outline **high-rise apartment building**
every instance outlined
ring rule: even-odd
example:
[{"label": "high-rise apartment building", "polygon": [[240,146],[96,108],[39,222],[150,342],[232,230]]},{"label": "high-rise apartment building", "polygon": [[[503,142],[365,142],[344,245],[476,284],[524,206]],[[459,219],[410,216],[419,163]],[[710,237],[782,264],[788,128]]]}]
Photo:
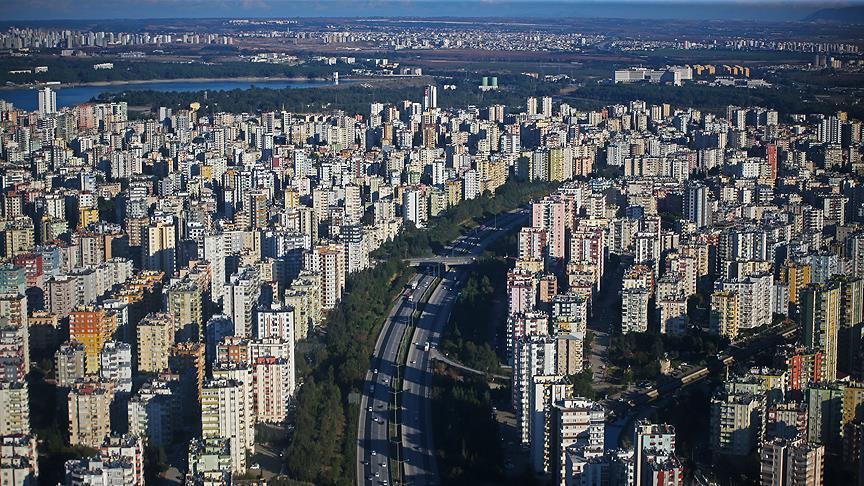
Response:
[{"label": "high-rise apartment building", "polygon": [[[529,405],[527,418],[530,456],[533,469],[537,474],[553,474],[557,461],[557,440],[562,438],[566,442],[572,441],[572,431],[567,430],[567,425],[562,432],[560,427],[555,427],[556,413],[555,405],[565,399],[572,398],[572,387],[565,377],[557,375],[534,375],[528,396]],[[601,409],[598,415],[593,415],[589,412],[587,419],[589,424],[588,436],[596,442],[598,438],[596,428],[590,430],[590,422],[603,424]],[[570,414],[564,413],[565,424],[581,412]],[[602,431],[598,435],[602,437]]]},{"label": "high-rise apartment building", "polygon": [[661,424],[653,424],[642,421],[636,423],[634,434],[634,486],[684,486],[684,470],[675,453],[675,429],[671,425]]},{"label": "high-rise apartment building", "polygon": [[403,194],[402,203],[403,221],[412,223],[418,228],[424,228],[428,218],[428,199],[426,194],[420,187],[412,187],[405,190]]},{"label": "high-rise apartment building", "polygon": [[280,423],[287,417],[289,403],[294,391],[294,371],[293,362],[286,359],[267,356],[256,358],[253,364],[253,406],[255,419],[259,422]]},{"label": "high-rise apartment building", "polygon": [[437,87],[433,85],[427,85],[424,89],[423,104],[424,112],[438,107],[438,96]]},{"label": "high-rise apartment building", "polygon": [[252,413],[243,384],[234,379],[214,379],[205,381],[202,392],[202,435],[204,439],[213,438],[229,440],[231,460],[231,468],[234,473],[246,471],[246,452],[254,446],[254,423]]},{"label": "high-rise apartment building", "polygon": [[117,329],[117,318],[114,312],[92,306],[82,306],[70,313],[69,320],[70,339],[83,344],[85,352],[85,368],[87,374],[97,374],[99,370],[101,353],[106,342],[112,339]]},{"label": "high-rise apartment building", "polygon": [[811,284],[802,290],[800,310],[800,317],[803,330],[803,343],[805,347],[819,349],[823,354],[823,371],[822,375],[827,381],[832,381],[836,378],[837,368],[838,346],[837,339],[841,313],[841,289],[838,283],[833,282],[826,284]]},{"label": "high-rise apartment building", "polygon": [[176,267],[177,258],[176,249],[176,227],[172,222],[160,221],[156,221],[142,228],[141,244],[142,258],[142,267],[146,269],[157,270],[162,272],[169,276],[174,275]]},{"label": "high-rise apartment building", "polygon": [[551,412],[552,418],[550,430],[550,470],[556,479],[554,484],[565,486],[567,477],[566,466],[566,457],[568,449],[578,448],[583,457],[597,457],[602,456],[604,451],[605,409],[598,403],[582,398],[567,398],[556,402],[552,406]]},{"label": "high-rise apartment building", "polygon": [[38,91],[38,112],[42,115],[52,114],[57,112],[56,92],[49,87],[46,87]]},{"label": "high-rise apartment building", "polygon": [[345,256],[343,244],[332,243],[327,245],[316,246],[306,257],[306,268],[311,271],[319,273],[321,278],[321,309],[328,310],[335,308],[341,298],[345,285],[346,274],[345,267]]},{"label": "high-rise apartment building", "polygon": [[710,192],[708,187],[698,182],[688,184],[684,202],[684,216],[699,228],[703,228],[707,226],[711,223],[711,211],[709,197]]},{"label": "high-rise apartment building", "polygon": [[164,290],[167,312],[172,314],[175,327],[175,337],[179,340],[198,342],[202,342],[204,338],[203,307],[202,292],[197,283],[188,281],[181,281],[169,286]]},{"label": "high-rise apartment building", "polygon": [[168,370],[169,362],[169,349],[174,343],[174,330],[175,326],[172,314],[166,313],[153,313],[148,315],[140,321],[137,327],[137,347],[138,359],[137,364],[138,372],[156,374]]},{"label": "high-rise apartment building", "polygon": [[111,404],[114,398],[113,385],[97,382],[82,382],[73,386],[69,393],[68,399],[69,439],[70,445],[80,445],[93,448],[99,448],[110,433],[110,414]]},{"label": "high-rise apartment building", "polygon": [[223,298],[223,312],[234,321],[234,330],[233,335],[243,337],[252,337],[253,324],[255,320],[255,313],[261,293],[260,274],[256,267],[245,266],[238,269],[229,279],[225,286]]},{"label": "high-rise apartment building", "polygon": [[566,242],[566,202],[550,196],[532,204],[532,210],[531,227],[544,229],[547,233],[548,250],[547,253],[549,257],[560,259],[565,258]]},{"label": "high-rise apartment building", "polygon": [[643,332],[647,331],[648,325],[648,311],[650,296],[649,289],[638,287],[636,288],[623,289],[621,294],[622,298],[622,309],[621,326],[623,335],[630,332]]},{"label": "high-rise apartment building", "polygon": [[782,438],[775,438],[764,442],[761,446],[760,455],[760,486],[819,486],[823,485],[824,473],[825,445],[809,443],[805,439],[801,438],[786,439]]},{"label": "high-rise apartment building", "polygon": [[711,296],[711,307],[709,325],[709,329],[716,334],[727,337],[732,341],[736,341],[740,330],[740,318],[738,313],[740,308],[737,292],[732,292],[716,291]]},{"label": "high-rise apartment building", "polygon": [[79,379],[83,378],[86,374],[86,351],[84,345],[75,341],[70,341],[61,345],[55,355],[55,369],[56,385],[59,387],[70,387]]},{"label": "high-rise apartment building", "polygon": [[541,375],[545,376],[554,375],[556,367],[555,354],[555,339],[549,336],[528,335],[517,339],[514,344],[514,352],[512,401],[516,416],[517,425],[520,429],[522,443],[527,445],[531,441],[530,430],[530,412],[531,408],[530,395],[533,384],[533,377]]},{"label": "high-rise apartment building", "polygon": [[257,310],[257,328],[256,337],[259,339],[266,339],[271,338],[293,343],[295,339],[294,336],[294,319],[295,313],[293,308],[275,303],[268,308],[262,307]]},{"label": "high-rise apartment building", "polygon": [[747,456],[758,444],[764,410],[764,396],[750,393],[722,393],[712,398],[711,425],[710,435],[712,448],[722,454],[733,456]]},{"label": "high-rise apartment building", "polygon": [[149,445],[169,447],[175,439],[175,435],[181,425],[180,404],[176,382],[155,379],[145,382],[128,402],[128,429],[130,434],[140,437]]},{"label": "high-rise apartment building", "polygon": [[113,385],[115,392],[122,392],[129,393],[132,389],[132,353],[131,346],[127,343],[115,341],[107,341],[104,346],[100,358],[100,379]]},{"label": "high-rise apartment building", "polygon": [[0,381],[0,423],[0,436],[19,435],[26,435],[30,433],[30,414],[29,391],[28,386],[26,382],[14,382]]}]

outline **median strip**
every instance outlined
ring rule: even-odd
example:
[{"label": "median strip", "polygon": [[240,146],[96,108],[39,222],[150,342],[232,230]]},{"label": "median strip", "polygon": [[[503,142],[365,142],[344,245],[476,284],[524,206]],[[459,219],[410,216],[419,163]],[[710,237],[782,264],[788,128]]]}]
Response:
[{"label": "median strip", "polygon": [[[402,449],[402,431],[401,408],[399,398],[403,385],[404,377],[402,371],[406,362],[410,344],[416,328],[416,323],[422,314],[431,295],[440,283],[441,277],[436,277],[423,291],[417,304],[412,312],[410,320],[404,331],[397,353],[396,366],[397,372],[391,385],[393,391],[393,398],[389,402],[390,412],[388,426],[388,437],[394,446],[396,455],[389,455],[389,461],[390,465],[388,473],[393,484],[404,484],[404,465]],[[398,474],[398,478],[393,478],[394,474]]]}]

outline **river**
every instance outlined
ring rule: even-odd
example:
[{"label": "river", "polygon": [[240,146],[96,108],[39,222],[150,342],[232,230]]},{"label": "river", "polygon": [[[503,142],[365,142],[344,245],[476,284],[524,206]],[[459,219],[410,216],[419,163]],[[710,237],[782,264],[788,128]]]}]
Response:
[{"label": "river", "polygon": [[[253,86],[257,87],[277,89],[286,88],[309,88],[332,85],[329,81],[267,80],[252,81],[246,80],[207,80],[205,81],[182,81],[138,82],[120,84],[59,87],[55,89],[57,93],[57,108],[73,106],[87,102],[104,92],[120,92],[134,90],[175,91],[181,92],[200,91],[218,91],[240,89],[248,89]],[[38,89],[22,88],[20,89],[0,89],[0,99],[13,103],[15,107],[30,111],[36,110],[38,103]]]}]

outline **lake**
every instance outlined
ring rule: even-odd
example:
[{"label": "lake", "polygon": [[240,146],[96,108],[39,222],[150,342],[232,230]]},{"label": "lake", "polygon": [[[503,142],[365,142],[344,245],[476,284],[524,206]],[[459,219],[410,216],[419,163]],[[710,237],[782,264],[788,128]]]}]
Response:
[{"label": "lake", "polygon": [[[240,89],[248,89],[253,86],[257,87],[277,89],[286,88],[309,88],[332,85],[330,81],[306,81],[272,80],[252,81],[219,80],[215,81],[171,81],[147,83],[133,83],[113,85],[62,87],[55,89],[57,93],[57,109],[73,106],[87,102],[105,92],[120,92],[134,90],[175,91],[181,92],[200,91],[218,91]],[[0,89],[0,99],[13,103],[15,107],[30,111],[36,110],[38,103],[38,89],[21,88],[23,89]]]}]

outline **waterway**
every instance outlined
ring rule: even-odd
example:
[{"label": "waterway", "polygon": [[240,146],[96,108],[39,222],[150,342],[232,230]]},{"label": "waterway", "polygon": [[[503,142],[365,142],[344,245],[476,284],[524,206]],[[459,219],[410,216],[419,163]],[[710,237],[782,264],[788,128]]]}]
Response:
[{"label": "waterway", "polygon": [[[309,80],[207,80],[205,81],[179,81],[139,82],[105,85],[65,86],[54,88],[57,93],[57,108],[68,107],[88,102],[102,93],[109,92],[113,93],[134,90],[174,91],[179,92],[204,91],[220,91],[240,89],[248,89],[254,87],[277,89],[288,88],[310,88],[331,85],[333,82]],[[30,111],[36,110],[38,103],[38,89],[32,88],[0,89],[0,99],[13,103],[15,107]]]}]

